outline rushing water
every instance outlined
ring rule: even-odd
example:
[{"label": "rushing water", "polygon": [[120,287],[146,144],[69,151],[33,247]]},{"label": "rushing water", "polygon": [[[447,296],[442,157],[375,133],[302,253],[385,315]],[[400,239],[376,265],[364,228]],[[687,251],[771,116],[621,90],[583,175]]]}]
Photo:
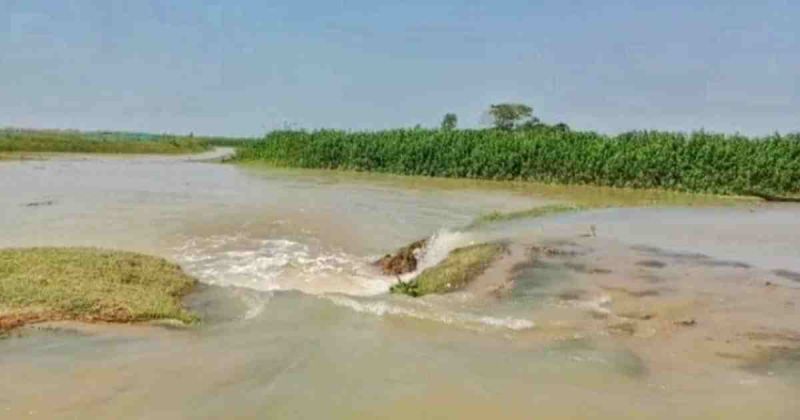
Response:
[{"label": "rushing water", "polygon": [[[0,161],[0,246],[87,245],[139,251],[172,258],[206,284],[187,301],[205,320],[189,329],[127,328],[31,329],[0,343],[0,418],[651,418],[797,418],[800,406],[800,206],[718,202],[712,198],[594,188],[574,188],[274,169],[162,158],[57,157],[46,161]],[[466,291],[414,300],[385,293],[396,279],[380,276],[370,262],[386,252],[423,237],[433,237],[421,265],[430,267],[456,247],[494,239],[510,243],[510,253]],[[480,213],[526,209],[559,201],[614,205],[665,203],[657,208],[611,208],[533,220],[519,220],[464,229]]]}]

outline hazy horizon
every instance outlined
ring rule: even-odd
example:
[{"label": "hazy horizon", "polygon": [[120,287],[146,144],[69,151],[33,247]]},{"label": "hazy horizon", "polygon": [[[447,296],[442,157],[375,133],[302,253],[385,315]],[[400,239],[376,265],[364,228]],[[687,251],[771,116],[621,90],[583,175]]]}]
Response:
[{"label": "hazy horizon", "polygon": [[4,2],[0,7],[0,49],[0,76],[6,82],[0,96],[0,127],[13,127],[238,136],[256,136],[287,125],[302,128],[376,129],[438,125],[445,112],[457,113],[460,127],[476,127],[489,104],[508,101],[529,103],[544,122],[564,122],[575,128],[611,133],[636,129],[695,130],[762,135],[800,131],[800,44],[795,20],[800,14],[800,4],[787,1],[676,1],[665,3],[622,1],[500,1],[494,2],[458,1],[385,3],[352,1],[239,2],[232,4],[220,1],[79,1],[51,2],[36,0]]}]

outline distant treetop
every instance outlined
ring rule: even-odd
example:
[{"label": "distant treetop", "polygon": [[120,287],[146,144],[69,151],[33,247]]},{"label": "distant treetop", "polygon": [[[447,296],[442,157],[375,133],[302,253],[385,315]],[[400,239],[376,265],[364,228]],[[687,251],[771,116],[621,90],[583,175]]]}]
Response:
[{"label": "distant treetop", "polygon": [[495,128],[505,130],[512,130],[518,126],[521,121],[532,116],[533,112],[533,108],[527,105],[518,103],[503,103],[491,105],[489,111],[488,111]]},{"label": "distant treetop", "polygon": [[441,124],[441,129],[445,131],[449,131],[456,128],[458,123],[458,118],[456,114],[452,113],[447,113],[444,117]]}]

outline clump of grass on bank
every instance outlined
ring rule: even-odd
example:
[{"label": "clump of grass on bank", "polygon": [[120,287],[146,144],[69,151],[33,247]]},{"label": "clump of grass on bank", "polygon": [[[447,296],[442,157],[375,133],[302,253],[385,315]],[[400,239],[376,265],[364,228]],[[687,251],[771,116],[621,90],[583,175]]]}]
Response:
[{"label": "clump of grass on bank", "polygon": [[566,204],[553,204],[525,210],[505,213],[496,211],[480,216],[473,221],[467,228],[473,228],[482,226],[488,224],[528,218],[534,218],[579,211],[585,208]]},{"label": "clump of grass on bank", "polygon": [[498,257],[504,252],[505,248],[502,244],[480,244],[457,249],[451,252],[446,259],[434,267],[428,268],[411,281],[398,283],[391,288],[391,293],[400,293],[415,297],[423,296],[429,294],[439,294],[451,292],[462,288],[481,274]]},{"label": "clump of grass on bank", "polygon": [[26,152],[87,153],[128,154],[185,154],[205,151],[210,148],[208,142],[204,140],[186,136],[149,136],[145,138],[137,138],[129,135],[117,134],[87,133],[71,131],[4,130],[0,132],[0,152],[9,152],[13,153]]},{"label": "clump of grass on bank", "polygon": [[188,323],[196,320],[195,316],[182,307],[181,298],[193,289],[197,281],[184,273],[179,266],[163,259],[129,252],[112,251],[90,248],[26,248],[0,250],[0,333],[30,323],[58,320],[117,322],[124,323],[163,319],[173,319]]},{"label": "clump of grass on bank", "polygon": [[243,161],[262,161],[278,166],[382,172],[409,175],[531,181],[568,184],[585,184],[616,187],[651,188],[721,194],[743,194],[750,191],[779,195],[800,194],[800,135],[776,135],[758,138],[700,132],[689,134],[651,131],[633,132],[610,137],[599,133],[548,129],[510,131],[496,130],[426,130],[416,129],[372,132],[316,131],[280,131],[271,133],[262,140],[239,150],[236,159]]}]

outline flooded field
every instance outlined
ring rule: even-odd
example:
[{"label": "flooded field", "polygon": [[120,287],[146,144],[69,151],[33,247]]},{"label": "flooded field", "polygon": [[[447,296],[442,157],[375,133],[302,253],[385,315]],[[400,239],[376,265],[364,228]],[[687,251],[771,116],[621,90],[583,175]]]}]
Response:
[{"label": "flooded field", "polygon": [[[168,158],[52,157],[48,160],[0,161],[0,247],[59,245],[97,246],[143,252],[175,260],[205,285],[187,302],[205,321],[189,328],[52,325],[26,329],[0,342],[0,418],[490,418],[655,418],[796,419],[800,407],[800,206],[667,193],[275,169]],[[501,240],[510,251],[463,292],[415,299],[386,293],[398,279],[380,275],[371,261],[422,237],[431,239],[419,269],[434,265],[458,246]],[[476,217],[493,211],[510,212],[556,203],[573,203],[594,209],[542,218],[510,220],[467,228]]]}]

